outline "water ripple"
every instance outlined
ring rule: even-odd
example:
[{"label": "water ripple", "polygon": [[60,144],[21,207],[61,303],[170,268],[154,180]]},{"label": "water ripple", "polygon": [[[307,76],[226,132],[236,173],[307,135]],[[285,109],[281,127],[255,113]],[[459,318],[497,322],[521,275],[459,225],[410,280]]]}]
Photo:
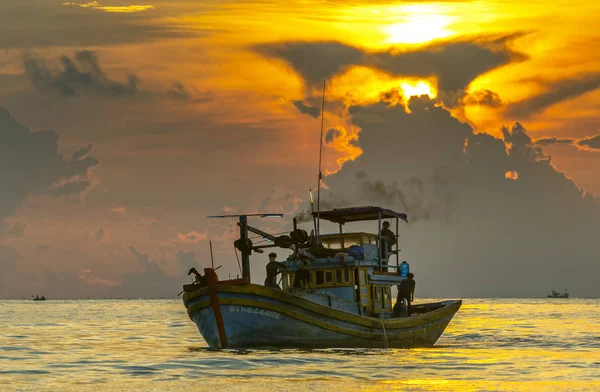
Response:
[{"label": "water ripple", "polygon": [[575,300],[565,307],[543,300],[504,300],[468,299],[435,347],[428,349],[357,349],[273,350],[259,349],[210,351],[190,321],[180,300],[47,301],[44,313],[32,312],[32,304],[25,301],[0,301],[0,378],[1,382],[8,380],[9,390],[47,390],[78,391],[87,386],[91,390],[185,390],[192,383],[201,383],[203,389],[302,390],[328,389],[332,391],[365,389],[374,390],[394,389],[427,391],[478,390],[554,390],[600,390],[600,333],[600,300]]}]

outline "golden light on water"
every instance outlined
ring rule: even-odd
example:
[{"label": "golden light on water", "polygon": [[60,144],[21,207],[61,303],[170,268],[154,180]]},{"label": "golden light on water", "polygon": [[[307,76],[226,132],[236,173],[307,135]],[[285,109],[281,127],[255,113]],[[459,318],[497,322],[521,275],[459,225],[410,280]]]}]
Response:
[{"label": "golden light on water", "polygon": [[[286,349],[273,351],[253,349],[241,353],[234,350],[210,352],[195,325],[190,321],[180,300],[52,300],[42,304],[31,301],[0,301],[0,324],[3,332],[0,336],[0,380],[8,382],[9,387],[1,390],[53,390],[68,391],[97,390],[184,390],[193,382],[200,382],[205,388],[214,390],[235,389],[300,391],[326,389],[341,391],[377,391],[400,390],[449,392],[490,390],[517,391],[599,391],[597,365],[600,359],[596,341],[599,318],[597,299],[570,299],[568,303],[545,299],[467,299],[434,347],[408,350],[319,350],[309,351]],[[334,376],[324,376],[324,366],[336,367]],[[264,363],[278,363],[276,373]]]}]

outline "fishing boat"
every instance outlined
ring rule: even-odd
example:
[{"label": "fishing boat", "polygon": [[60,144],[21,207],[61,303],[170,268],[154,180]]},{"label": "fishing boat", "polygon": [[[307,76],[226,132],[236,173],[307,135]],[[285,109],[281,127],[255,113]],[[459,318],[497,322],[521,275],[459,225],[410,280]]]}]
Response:
[{"label": "fishing boat", "polygon": [[[266,347],[287,348],[397,348],[430,347],[436,342],[461,305],[461,300],[449,300],[412,306],[412,315],[401,314],[392,308],[392,286],[400,284],[405,277],[400,274],[401,266],[398,245],[391,249],[379,230],[383,219],[396,219],[396,234],[400,220],[407,221],[406,214],[379,207],[368,206],[313,212],[315,230],[310,234],[298,228],[295,218],[293,230],[289,235],[275,236],[247,224],[249,216],[283,216],[279,214],[229,215],[218,218],[239,217],[240,238],[233,244],[242,254],[242,277],[237,279],[220,280],[213,267],[204,269],[205,274],[189,285],[184,285],[183,301],[190,319],[195,323],[210,349]],[[274,247],[288,249],[292,252],[282,264],[281,288],[252,284],[250,274],[250,255]],[[378,234],[363,232],[344,232],[343,228],[348,222],[378,221]],[[309,273],[308,287],[294,287],[295,275],[301,267],[301,261]],[[339,233],[320,234],[320,219],[339,224]],[[250,231],[271,242],[266,245],[256,245],[248,237]]]},{"label": "fishing boat", "polygon": [[548,295],[547,294],[547,298],[569,298],[569,294],[568,290],[564,290],[566,291],[562,293],[560,293],[554,290],[552,290],[552,293]]}]

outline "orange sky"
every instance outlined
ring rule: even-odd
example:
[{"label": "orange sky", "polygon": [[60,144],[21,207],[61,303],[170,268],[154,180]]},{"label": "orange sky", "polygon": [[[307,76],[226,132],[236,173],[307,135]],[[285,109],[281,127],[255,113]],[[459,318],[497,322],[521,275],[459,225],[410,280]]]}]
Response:
[{"label": "orange sky", "polygon": [[[300,71],[328,74],[325,129],[338,129],[324,150],[325,173],[337,172],[344,162],[360,157],[361,128],[350,120],[349,106],[374,104],[395,88],[406,98],[424,93],[458,119],[471,125],[474,131],[502,137],[501,128],[520,121],[532,139],[555,137],[569,141],[542,145],[553,166],[591,194],[600,197],[600,150],[579,143],[600,134],[600,52],[596,48],[600,33],[597,29],[598,2],[533,1],[411,2],[341,0],[329,1],[262,1],[122,0],[88,1],[21,0],[15,4],[0,4],[0,102],[16,121],[33,130],[53,129],[59,133],[58,151],[68,158],[79,149],[92,144],[89,154],[100,162],[77,174],[77,179],[91,182],[85,190],[62,197],[29,189],[3,217],[5,234],[0,231],[0,246],[14,248],[22,261],[10,283],[16,286],[30,273],[35,288],[43,290],[45,278],[34,271],[40,266],[82,282],[77,292],[93,296],[99,286],[114,287],[128,273],[144,270],[144,261],[135,260],[132,248],[146,255],[169,276],[179,275],[177,255],[179,251],[206,254],[207,239],[213,238],[224,261],[232,259],[231,243],[236,231],[222,222],[206,222],[203,217],[212,213],[271,209],[292,214],[316,184],[320,119],[301,113],[295,105],[319,111],[322,83],[309,81]],[[411,59],[426,52],[426,57],[448,61],[422,71]],[[306,58],[292,58],[298,46],[306,44]],[[21,225],[25,230],[22,235],[6,235]],[[275,231],[288,223],[269,223]],[[464,56],[451,50],[469,48]],[[56,177],[63,184],[74,178]]]}]

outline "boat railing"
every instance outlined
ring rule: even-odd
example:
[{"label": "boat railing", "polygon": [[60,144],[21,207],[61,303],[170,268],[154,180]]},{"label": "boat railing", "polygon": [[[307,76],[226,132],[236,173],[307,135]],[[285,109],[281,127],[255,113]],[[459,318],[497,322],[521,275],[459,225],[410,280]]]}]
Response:
[{"label": "boat railing", "polygon": [[[391,268],[400,269],[401,267],[397,265],[393,265],[387,264],[389,265],[383,264],[383,267],[386,268]],[[385,259],[384,261],[386,261]]]}]

